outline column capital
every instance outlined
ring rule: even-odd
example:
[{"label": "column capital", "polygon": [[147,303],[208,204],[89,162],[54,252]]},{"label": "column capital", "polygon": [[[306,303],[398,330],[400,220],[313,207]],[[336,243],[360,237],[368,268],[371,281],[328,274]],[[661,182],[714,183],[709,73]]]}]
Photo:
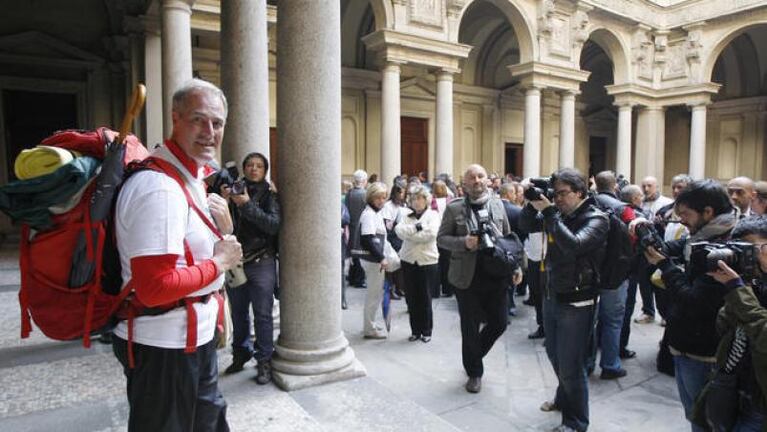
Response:
[{"label": "column capital", "polygon": [[632,110],[635,105],[638,105],[634,102],[632,101],[628,101],[622,100],[624,101],[616,101],[613,105],[617,107],[618,107],[619,111],[624,110]]},{"label": "column capital", "polygon": [[574,100],[577,95],[581,93],[580,92],[576,90],[571,90],[567,89],[569,90],[563,90],[559,92],[561,98],[564,99],[572,99]]},{"label": "column capital", "polygon": [[540,96],[545,88],[546,87],[540,86],[527,86],[523,88],[525,96],[532,95],[536,95]]},{"label": "column capital", "polygon": [[511,65],[507,67],[512,77],[519,79],[523,88],[530,86],[543,87],[560,90],[567,90],[578,91],[581,83],[587,81],[591,72],[538,62],[527,62],[527,63]]},{"label": "column capital", "polygon": [[176,9],[185,12],[189,13],[191,15],[192,11],[192,7],[196,0],[162,0],[161,6],[163,10]]},{"label": "column capital", "polygon": [[710,104],[710,101],[694,101],[688,103],[687,106],[690,110],[694,111],[699,110],[706,110],[708,105]]},{"label": "column capital", "polygon": [[460,72],[460,69],[440,68],[435,71],[434,73],[436,77],[437,81],[453,81],[454,75]]},{"label": "column capital", "polygon": [[402,64],[406,64],[404,62],[389,60],[388,60],[382,65],[381,70],[382,72],[385,71],[400,73]]}]

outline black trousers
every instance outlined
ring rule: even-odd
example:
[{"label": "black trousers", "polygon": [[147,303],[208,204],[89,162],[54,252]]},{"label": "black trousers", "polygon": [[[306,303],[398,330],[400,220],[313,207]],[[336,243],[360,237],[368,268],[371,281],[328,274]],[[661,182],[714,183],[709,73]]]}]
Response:
[{"label": "black trousers", "polygon": [[[495,342],[504,332],[507,326],[508,300],[506,288],[509,281],[501,280],[491,280],[480,276],[480,272],[476,272],[468,289],[456,289],[455,292],[458,303],[462,338],[462,356],[464,368],[469,377],[481,377],[484,371],[482,359],[490,350]],[[487,322],[480,332],[480,326],[483,321]]]},{"label": "black trousers", "polygon": [[543,293],[542,276],[540,268],[541,261],[528,260],[527,272],[526,277],[530,293],[530,299],[534,306],[536,315],[536,322],[538,326],[543,326],[543,318],[542,305]]},{"label": "black trousers", "polygon": [[405,293],[408,305],[411,334],[416,335],[431,336],[433,327],[433,315],[431,302],[433,287],[437,282],[438,264],[421,266],[416,264],[412,264],[402,261],[402,269],[407,289]]},{"label": "black trousers", "polygon": [[128,365],[127,342],[119,337],[113,337],[113,352],[123,366],[127,382],[127,394],[130,408],[128,431],[133,432],[160,431],[177,432],[229,432],[229,427],[225,418],[227,405],[217,385],[218,372],[215,338],[210,342],[197,348],[195,353],[186,354],[183,349],[166,349],[133,343],[133,352],[136,368],[130,369]]},{"label": "black trousers", "polygon": [[446,249],[439,248],[439,257],[438,261],[439,271],[439,280],[441,288],[442,295],[448,296],[452,296],[454,293],[454,287],[449,283],[448,278],[448,274],[451,252]]}]

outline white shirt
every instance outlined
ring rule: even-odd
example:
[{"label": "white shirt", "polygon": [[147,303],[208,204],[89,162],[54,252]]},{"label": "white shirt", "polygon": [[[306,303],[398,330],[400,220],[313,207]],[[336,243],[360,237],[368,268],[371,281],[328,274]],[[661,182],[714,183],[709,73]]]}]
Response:
[{"label": "white shirt", "polygon": [[536,232],[528,234],[528,235],[524,242],[524,249],[528,258],[529,259],[535,261],[542,261],[545,256],[546,248],[546,243],[544,237],[543,232]]},{"label": "white shirt", "polygon": [[[116,203],[116,235],[122,268],[122,277],[125,285],[131,278],[130,260],[135,257],[174,254],[178,255],[177,267],[187,267],[182,241],[186,239],[197,264],[213,256],[213,247],[217,238],[194,211],[190,209],[183,192],[177,182],[165,174],[147,170],[134,174],[123,186]],[[163,348],[177,349],[186,347],[187,314],[185,308],[181,307],[160,315],[137,317],[134,321],[133,342]],[[218,309],[218,302],[212,298],[206,303],[194,302],[198,322],[197,347],[213,339]],[[204,186],[201,180],[194,179],[183,166],[180,170],[187,181],[187,187],[199,208],[210,218]],[[213,292],[223,285],[224,277],[223,273],[211,284],[189,295],[198,296]],[[181,168],[180,163],[166,148],[160,147],[154,154]],[[127,321],[121,321],[113,332],[119,337],[127,340]]]},{"label": "white shirt", "polygon": [[360,236],[369,235],[381,235],[386,236],[386,229],[382,213],[383,209],[377,212],[369,205],[367,205],[360,216]]},{"label": "white shirt", "polygon": [[649,219],[649,220],[653,220],[658,210],[663,207],[674,202],[675,201],[671,198],[659,195],[657,199],[653,201],[643,201],[642,206],[643,211]]},{"label": "white shirt", "polygon": [[[436,264],[438,263],[439,255],[436,242],[437,234],[440,227],[440,215],[435,211],[427,208],[420,219],[408,216],[404,217],[400,223],[395,227],[395,232],[403,241],[402,247],[399,252],[399,256],[402,261],[412,264],[417,264],[422,266]],[[422,227],[421,232],[416,229],[416,223],[420,223]]]}]

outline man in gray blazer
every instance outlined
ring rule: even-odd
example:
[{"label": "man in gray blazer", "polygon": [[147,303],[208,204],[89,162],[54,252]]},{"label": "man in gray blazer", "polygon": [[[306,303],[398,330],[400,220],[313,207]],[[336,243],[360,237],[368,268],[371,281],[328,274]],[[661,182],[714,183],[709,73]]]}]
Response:
[{"label": "man in gray blazer", "polygon": [[[469,165],[463,178],[465,198],[452,200],[446,207],[437,239],[438,247],[451,251],[448,280],[455,287],[461,323],[463,364],[469,378],[465,387],[468,392],[475,393],[481,391],[481,378],[483,374],[483,357],[489,352],[497,338],[503,334],[507,325],[508,301],[506,293],[507,280],[490,278],[483,272],[477,270],[479,251],[482,245],[476,232],[479,224],[486,220],[505,236],[511,232],[504,207],[500,199],[492,197],[488,188],[486,169],[479,165]],[[516,284],[521,280],[521,271],[514,276]],[[487,323],[480,332],[480,323],[485,320]]]}]

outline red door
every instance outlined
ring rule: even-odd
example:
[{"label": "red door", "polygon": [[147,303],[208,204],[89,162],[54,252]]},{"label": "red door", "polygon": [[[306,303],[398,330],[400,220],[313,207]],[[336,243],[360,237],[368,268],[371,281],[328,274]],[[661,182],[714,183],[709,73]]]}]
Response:
[{"label": "red door", "polygon": [[[428,169],[428,119],[408,117],[401,117],[401,167],[402,173],[407,175],[408,177],[418,175],[419,172],[426,172]],[[391,181],[391,179],[383,179],[386,181]]]}]

